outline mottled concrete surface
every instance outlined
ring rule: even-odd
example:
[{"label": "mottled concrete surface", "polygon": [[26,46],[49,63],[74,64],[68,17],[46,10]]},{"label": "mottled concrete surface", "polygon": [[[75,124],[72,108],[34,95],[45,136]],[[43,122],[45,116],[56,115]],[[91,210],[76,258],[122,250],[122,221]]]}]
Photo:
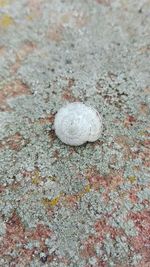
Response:
[{"label": "mottled concrete surface", "polygon": [[[149,101],[150,87],[150,0],[0,0],[0,156],[0,186],[1,196],[0,239],[1,243],[0,258],[0,266],[21,267],[27,266],[36,267],[44,266],[49,267],[126,267],[130,266],[143,267],[150,267],[150,218],[149,201],[150,197],[148,168],[150,167],[150,127],[149,123],[150,117]],[[104,126],[102,138],[94,143],[88,143],[80,147],[70,147],[61,143],[56,137],[52,127],[55,113],[64,103],[78,100],[94,105],[103,116]]]}]

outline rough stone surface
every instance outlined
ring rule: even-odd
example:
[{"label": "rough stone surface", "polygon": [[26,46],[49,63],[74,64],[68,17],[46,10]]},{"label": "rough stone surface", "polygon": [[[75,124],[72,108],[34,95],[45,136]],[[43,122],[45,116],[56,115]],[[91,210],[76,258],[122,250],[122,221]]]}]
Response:
[{"label": "rough stone surface", "polygon": [[[130,266],[143,267],[150,267],[150,243],[149,239],[150,227],[150,212],[149,208],[150,192],[149,186],[150,148],[150,130],[149,126],[150,116],[150,64],[150,0],[85,0],[0,0],[0,191],[1,195],[0,202],[0,240],[1,244],[0,253],[0,266],[22,267],[26,266],[41,267],[126,267]],[[81,101],[94,107],[103,115],[104,125],[102,138],[94,143],[88,143],[82,146],[74,148],[63,144],[58,140],[53,131],[54,115],[61,106],[68,102]]]}]

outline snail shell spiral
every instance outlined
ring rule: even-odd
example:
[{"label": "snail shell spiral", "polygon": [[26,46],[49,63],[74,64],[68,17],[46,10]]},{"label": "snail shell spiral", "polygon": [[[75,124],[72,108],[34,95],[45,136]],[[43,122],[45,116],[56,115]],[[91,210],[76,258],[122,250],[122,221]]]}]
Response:
[{"label": "snail shell spiral", "polygon": [[87,106],[84,104],[80,102],[76,102],[68,104],[60,109],[56,115],[55,118],[54,124],[55,132],[58,137],[63,143],[74,146],[78,146],[83,144],[88,141],[93,142],[97,140],[100,136],[102,131],[102,120],[100,115],[94,108]]}]

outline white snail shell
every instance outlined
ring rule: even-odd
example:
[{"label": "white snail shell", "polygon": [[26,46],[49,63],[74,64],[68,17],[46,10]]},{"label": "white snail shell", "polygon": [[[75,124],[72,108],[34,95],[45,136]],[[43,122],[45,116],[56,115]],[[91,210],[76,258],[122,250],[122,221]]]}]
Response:
[{"label": "white snail shell", "polygon": [[63,107],[59,110],[55,117],[54,126],[55,132],[57,136],[63,143],[74,146],[78,146],[83,144],[88,141],[93,142],[97,140],[101,135],[102,131],[102,119],[99,113],[93,108],[89,106],[87,106],[81,102],[73,102],[75,103],[70,103]]}]

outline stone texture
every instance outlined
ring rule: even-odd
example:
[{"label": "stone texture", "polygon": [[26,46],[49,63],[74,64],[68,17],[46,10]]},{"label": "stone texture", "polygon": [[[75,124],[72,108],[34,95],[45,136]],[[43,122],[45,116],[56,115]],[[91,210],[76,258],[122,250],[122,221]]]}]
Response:
[{"label": "stone texture", "polygon": [[[150,87],[150,45],[149,41],[150,31],[149,0],[133,1],[109,0],[50,0],[0,0],[0,195],[0,243],[0,266],[23,267],[27,266],[74,267],[126,267],[130,266],[143,267],[150,267],[149,245],[150,217],[149,203],[150,197],[149,181],[150,151],[150,131],[149,124],[150,116],[149,99]],[[53,130],[54,117],[58,109],[66,102],[82,101],[95,107],[103,116],[104,126],[102,138],[94,143],[88,143],[79,147],[72,147],[62,144],[57,138]]]}]

